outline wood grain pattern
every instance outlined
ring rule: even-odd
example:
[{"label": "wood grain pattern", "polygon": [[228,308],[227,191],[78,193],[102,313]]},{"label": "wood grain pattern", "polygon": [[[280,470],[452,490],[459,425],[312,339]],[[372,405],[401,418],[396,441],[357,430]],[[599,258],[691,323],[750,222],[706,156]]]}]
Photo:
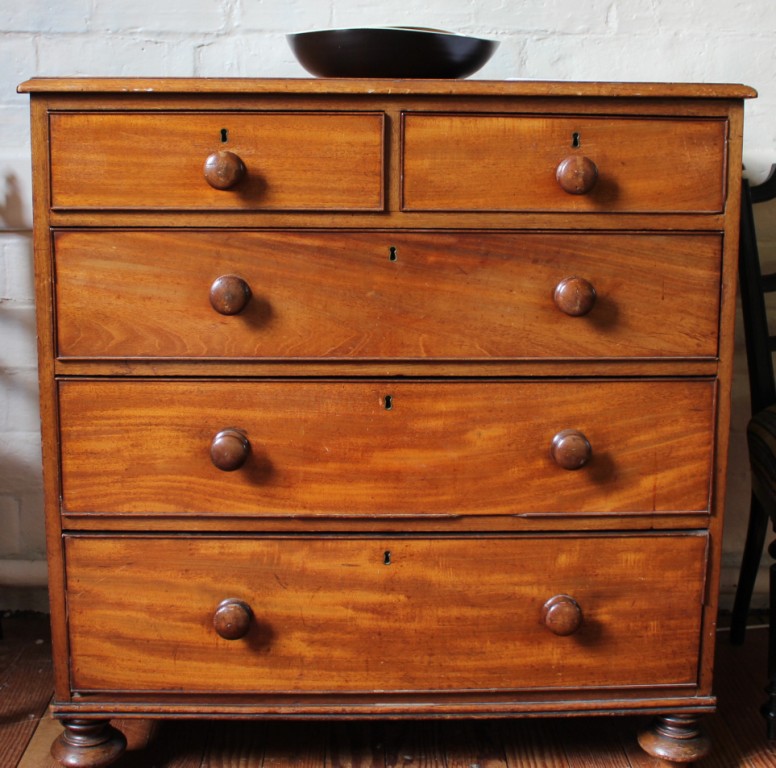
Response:
[{"label": "wood grain pattern", "polygon": [[[601,718],[579,718],[580,727],[566,729],[567,719],[553,718],[511,720],[425,721],[411,739],[400,722],[377,720],[327,724],[325,754],[314,768],[385,768],[385,756],[400,753],[394,742],[400,738],[403,755],[415,755],[414,739],[426,743],[435,738],[449,765],[461,754],[482,754],[477,744],[492,744],[495,750],[504,750],[507,768],[569,768],[565,747],[574,754],[576,768],[595,768],[610,755],[618,768],[667,768],[667,764],[645,755],[634,742],[640,718],[620,717],[611,719],[609,728]],[[294,746],[314,738],[319,724],[298,721],[279,731],[273,722],[188,721],[184,722],[125,719],[114,722],[128,737],[129,749],[121,764],[129,768],[239,768],[262,765],[267,730],[273,732],[274,756],[294,756]],[[760,710],[766,666],[767,627],[749,627],[745,646],[731,646],[724,632],[717,649],[717,690],[720,710],[710,717],[708,729],[716,750],[696,764],[696,768],[772,768],[776,760],[776,747],[767,740]],[[18,768],[55,768],[49,754],[50,743],[62,729],[56,721],[45,715],[37,723],[34,735],[25,751],[26,735],[16,742],[9,741],[4,757],[13,762],[24,751]],[[13,687],[20,687],[20,708],[27,711],[32,691],[26,688],[21,675],[3,690],[13,700]],[[4,618],[5,637],[0,642],[0,655],[10,647],[10,626],[30,624],[30,617]],[[587,751],[577,748],[578,740],[585,740]],[[724,764],[715,756],[720,749]],[[486,761],[480,768],[492,768]]]},{"label": "wood grain pattern", "polygon": [[0,766],[17,766],[40,721],[46,717],[46,709],[52,693],[52,677],[51,648],[47,623],[45,619],[24,620],[6,615],[2,616],[4,636],[0,637]]},{"label": "wood grain pattern", "polygon": [[[53,711],[57,717],[388,717],[709,712],[728,431],[743,103],[752,89],[718,85],[415,81],[55,79],[21,85],[32,94],[37,292],[48,533],[57,681]],[[236,731],[219,752],[224,765],[416,764],[430,766],[525,761],[561,767],[637,762],[631,743],[601,752],[587,728],[548,727],[549,738],[565,737],[544,763],[536,750],[484,737],[459,745],[442,724],[387,729],[383,750],[367,747],[379,729],[333,740],[330,724],[289,751],[293,727]],[[179,765],[206,764],[219,736],[175,726],[172,737],[192,746]],[[553,462],[548,446],[566,429],[592,451],[584,462]],[[249,601],[247,636],[228,617],[216,633],[212,613],[224,599]],[[572,612],[555,636],[542,624],[541,608],[551,598]],[[153,733],[131,721],[138,747],[153,750]],[[555,306],[554,287],[570,276],[573,293]],[[558,186],[557,165],[569,157],[572,177]],[[205,180],[205,158],[215,155],[214,174]]]},{"label": "wood grain pattern", "polygon": [[[458,691],[487,696],[488,690],[557,689],[563,698],[568,688],[694,684],[707,543],[704,535],[627,536],[499,538],[348,537],[312,538],[67,537],[72,684],[75,690],[245,692],[346,693],[386,691]],[[541,605],[557,593],[572,593],[586,615],[582,628],[572,637],[557,637],[540,624]],[[245,639],[226,642],[212,628],[212,612],[225,597],[238,597],[252,606],[256,619]]]},{"label": "wood grain pattern", "polygon": [[333,723],[329,724],[325,768],[385,768],[386,760],[386,739],[389,734],[389,730],[384,723],[367,721],[360,723]]},{"label": "wood grain pattern", "polygon": [[43,77],[29,80],[19,85],[18,91],[22,93],[44,93],[99,94],[106,97],[112,94],[126,95],[135,92],[145,96],[179,94],[214,94],[219,97],[228,94],[304,95],[335,94],[355,95],[362,98],[367,94],[383,96],[421,95],[429,94],[474,96],[478,95],[520,97],[565,97],[608,98],[739,99],[756,97],[756,91],[750,87],[738,84],[650,82],[630,83],[523,80],[505,81],[461,80],[435,80],[269,78],[72,78]]},{"label": "wood grain pattern", "polygon": [[[718,304],[708,301],[719,285],[722,242],[719,235],[462,233],[355,232],[125,231],[60,231],[55,234],[58,355],[67,358],[117,357],[318,360],[453,360],[657,358],[717,356]],[[556,307],[552,295],[559,282],[575,275],[591,282],[596,292],[595,306],[585,317],[569,317]],[[212,283],[224,275],[236,275],[249,286],[253,296],[239,314],[224,317],[214,310],[208,298]]]},{"label": "wood grain pattern", "polygon": [[[708,509],[714,385],[705,381],[603,382],[591,380],[548,382],[472,381],[199,381],[97,380],[60,383],[63,509],[69,513],[198,514],[284,516],[404,516],[542,513],[592,513],[700,511]],[[226,473],[213,466],[209,452],[214,435],[227,427],[239,428],[249,440],[251,453],[242,468]],[[580,429],[591,443],[593,457],[583,469],[563,470],[551,458],[550,447],[555,434],[566,428]]]},{"label": "wood grain pattern", "polygon": [[[692,121],[589,118],[468,115],[409,115],[404,116],[403,147],[403,211],[455,210],[540,211],[675,212],[721,212],[725,198],[726,143],[727,127],[724,120]],[[582,153],[598,167],[599,179],[590,193],[570,196],[560,188],[554,174],[559,163],[572,153]],[[572,147],[574,133],[579,135],[579,149]]]},{"label": "wood grain pattern", "polygon": [[478,723],[471,721],[443,721],[438,724],[438,738],[445,755],[445,768],[469,768],[473,765],[483,768],[508,768],[500,724],[494,722]]},{"label": "wood grain pattern", "polygon": [[[197,114],[52,114],[50,120],[51,154],[51,207],[75,209],[261,210],[381,210],[383,203],[383,116],[378,113],[345,114],[309,113],[244,114],[226,112]],[[218,149],[236,152],[247,168],[247,177],[231,190],[215,190],[204,179],[205,158]],[[86,157],[82,149],[85,144],[90,148]],[[222,140],[222,130],[226,130],[227,141]]]}]

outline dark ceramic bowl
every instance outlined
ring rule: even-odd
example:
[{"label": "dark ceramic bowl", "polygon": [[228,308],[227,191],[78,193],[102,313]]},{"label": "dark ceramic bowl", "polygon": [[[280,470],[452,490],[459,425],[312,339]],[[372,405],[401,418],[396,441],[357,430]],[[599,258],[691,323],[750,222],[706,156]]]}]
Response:
[{"label": "dark ceramic bowl", "polygon": [[311,74],[321,77],[408,78],[465,78],[478,70],[490,59],[499,42],[436,30],[402,27],[385,27],[312,31],[287,35],[290,46],[301,65]]}]

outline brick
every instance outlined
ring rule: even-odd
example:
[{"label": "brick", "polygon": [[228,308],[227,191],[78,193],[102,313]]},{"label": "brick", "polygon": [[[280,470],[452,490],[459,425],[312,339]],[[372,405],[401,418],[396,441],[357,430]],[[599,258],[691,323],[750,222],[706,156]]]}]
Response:
[{"label": "brick", "polygon": [[0,34],[0,104],[10,104],[22,106],[27,98],[17,94],[16,89],[19,84],[36,72],[36,52],[33,38],[27,35],[5,34]]},{"label": "brick", "polygon": [[0,463],[0,488],[3,494],[9,494],[16,495],[30,492],[31,489],[39,489],[41,485],[41,461],[40,438],[38,433],[28,432],[4,432],[3,437],[3,457]]},{"label": "brick", "polygon": [[[546,79],[608,80],[614,77],[619,80],[646,81],[676,81],[675,53],[677,42],[672,35],[649,40],[650,56],[644,56],[643,45],[633,45],[629,48],[621,37],[605,35],[563,36],[533,36],[527,40],[525,46],[525,69],[519,75],[523,77]],[[689,57],[697,57],[698,53],[691,44],[685,54]],[[686,78],[698,81],[698,77]],[[687,64],[688,69],[695,65]],[[584,49],[584,55],[579,54]]]},{"label": "brick", "polygon": [[12,370],[2,371],[2,378],[3,385],[0,389],[0,434],[7,432],[38,432],[40,425],[37,374],[36,369]]},{"label": "brick", "polygon": [[2,342],[0,346],[0,371],[12,369],[34,369],[37,365],[37,347],[35,323],[35,311],[33,307],[15,307],[9,302],[0,302],[0,338]]},{"label": "brick", "polygon": [[236,37],[218,38],[210,42],[199,45],[196,52],[196,76],[211,77],[302,77],[307,74],[296,60],[283,34],[275,33],[263,35],[241,35]]},{"label": "brick", "polygon": [[[239,7],[238,18],[240,29],[245,32],[264,32],[287,33],[332,27],[334,24],[331,0],[316,0],[315,4],[306,0],[286,0],[282,2],[275,0],[243,0]],[[347,26],[354,26],[348,22]]]},{"label": "brick", "polygon": [[[4,155],[12,155],[24,159],[26,166],[30,169],[30,126],[28,96],[14,93],[10,95],[7,102],[0,98],[0,148]],[[25,74],[25,79],[27,74],[34,74],[33,69]]]},{"label": "brick", "polygon": [[531,33],[548,33],[555,37],[570,34],[600,34],[606,32],[609,27],[612,1],[608,0],[588,0],[582,5],[576,0],[555,0],[551,3],[521,3],[518,10],[513,2],[502,0],[479,0],[473,4],[474,24],[496,30],[500,29],[509,35]]},{"label": "brick", "polygon": [[18,502],[15,497],[6,494],[0,496],[0,557],[12,555],[19,555],[21,550],[20,510]]},{"label": "brick", "polygon": [[49,31],[61,33],[80,31],[87,27],[91,6],[91,0],[25,0],[25,2],[5,2],[0,11],[0,29],[9,32],[34,32]]},{"label": "brick", "polygon": [[711,3],[707,0],[685,0],[681,2],[620,3],[620,31],[644,35],[663,33],[668,30],[691,30],[708,38],[715,44],[726,36],[740,34],[748,36],[773,34],[776,29],[776,15],[769,11],[773,6],[766,0],[735,0]]},{"label": "brick", "polygon": [[193,42],[186,38],[169,41],[149,39],[136,35],[80,35],[76,36],[46,36],[38,38],[39,71],[50,76],[98,76],[137,77],[192,76],[194,72]]},{"label": "brick", "polygon": [[172,32],[179,36],[188,33],[215,33],[223,29],[227,19],[227,4],[218,0],[166,0],[162,2],[155,0],[135,0],[119,3],[106,0],[97,0],[91,18],[90,27],[99,32],[126,32],[130,31],[151,32]]},{"label": "brick", "polygon": [[[34,283],[31,233],[0,232],[0,303],[12,302],[18,306],[34,306]],[[0,217],[3,208],[0,204]],[[3,166],[0,160],[0,168]]]},{"label": "brick", "polygon": [[28,154],[20,151],[8,156],[0,155],[0,246],[4,235],[3,230],[9,231],[29,232],[32,227],[32,191],[31,166]]},{"label": "brick", "polygon": [[412,4],[405,5],[376,3],[370,0],[345,4],[333,3],[332,26],[337,27],[382,26],[404,26],[423,27],[464,33],[474,20],[473,7],[477,3],[451,3],[435,0],[416,5]]}]

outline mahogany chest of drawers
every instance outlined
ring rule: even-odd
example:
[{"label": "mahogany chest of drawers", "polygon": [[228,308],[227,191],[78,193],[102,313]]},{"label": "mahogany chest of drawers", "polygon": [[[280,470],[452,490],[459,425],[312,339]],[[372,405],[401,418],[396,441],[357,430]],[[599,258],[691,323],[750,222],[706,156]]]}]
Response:
[{"label": "mahogany chest of drawers", "polygon": [[713,708],[712,670],[730,393],[743,99],[755,94],[743,86],[411,81],[32,80],[19,88],[31,94],[41,398],[56,688],[53,712],[66,726],[52,753],[69,765],[106,765],[121,753],[124,738],[107,723],[112,717],[424,717],[652,713],[658,718],[639,738],[646,751],[682,763],[708,749],[697,719]]}]

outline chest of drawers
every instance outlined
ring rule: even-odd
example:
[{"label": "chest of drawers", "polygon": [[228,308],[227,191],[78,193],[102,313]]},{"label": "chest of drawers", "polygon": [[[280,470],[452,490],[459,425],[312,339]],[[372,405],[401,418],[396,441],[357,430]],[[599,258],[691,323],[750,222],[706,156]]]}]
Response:
[{"label": "chest of drawers", "polygon": [[52,752],[67,765],[106,766],[121,753],[124,738],[107,722],[113,717],[428,717],[651,713],[659,716],[638,738],[648,752],[682,763],[708,749],[697,720],[714,707],[712,668],[729,409],[741,151],[743,86],[389,81],[32,80],[19,88],[31,94],[41,398],[56,691],[53,713],[66,725]]}]

